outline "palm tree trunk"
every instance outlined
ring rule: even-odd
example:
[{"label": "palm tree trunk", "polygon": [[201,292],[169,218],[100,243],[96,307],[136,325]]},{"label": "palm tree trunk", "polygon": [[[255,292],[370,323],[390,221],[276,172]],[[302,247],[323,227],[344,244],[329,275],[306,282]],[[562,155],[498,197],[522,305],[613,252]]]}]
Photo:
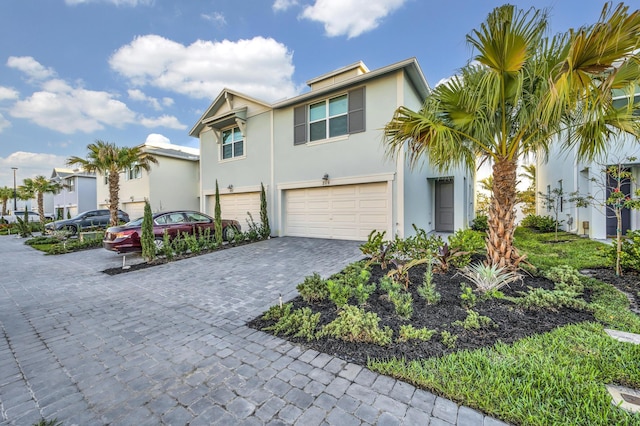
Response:
[{"label": "palm tree trunk", "polygon": [[44,195],[42,192],[38,191],[37,196],[37,202],[38,212],[40,220],[40,223],[43,227],[45,222],[44,213],[44,202],[43,197],[44,199]]},{"label": "palm tree trunk", "polygon": [[489,263],[500,267],[515,268],[522,259],[513,245],[513,236],[515,228],[515,218],[517,163],[511,160],[499,160],[493,166],[493,190],[489,210],[487,246],[487,259]]},{"label": "palm tree trunk", "polygon": [[109,173],[108,181],[109,185],[109,199],[110,221],[110,226],[116,226],[118,223],[118,216],[119,194],[119,172],[111,170]]}]

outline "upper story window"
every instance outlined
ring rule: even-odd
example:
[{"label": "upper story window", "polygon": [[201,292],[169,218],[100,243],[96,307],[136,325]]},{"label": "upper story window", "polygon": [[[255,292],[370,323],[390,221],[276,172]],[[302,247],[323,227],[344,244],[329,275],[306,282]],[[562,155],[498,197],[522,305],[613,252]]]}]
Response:
[{"label": "upper story window", "polygon": [[222,148],[221,157],[224,161],[224,159],[229,159],[244,156],[244,137],[238,126],[233,128],[229,129],[222,132]]},{"label": "upper story window", "polygon": [[68,190],[68,192],[74,192],[75,190],[75,178],[70,178],[66,179],[66,186]]},{"label": "upper story window", "polygon": [[309,105],[309,129],[310,141],[314,141],[343,135],[347,134],[347,111],[348,99],[346,94],[344,95],[313,104]]},{"label": "upper story window", "polygon": [[294,108],[294,145],[302,144],[365,131],[365,88],[361,87],[343,94],[306,105]]},{"label": "upper story window", "polygon": [[126,172],[126,176],[127,180],[141,179],[142,175],[142,171],[140,167],[136,165],[134,165],[134,166],[127,169]]}]

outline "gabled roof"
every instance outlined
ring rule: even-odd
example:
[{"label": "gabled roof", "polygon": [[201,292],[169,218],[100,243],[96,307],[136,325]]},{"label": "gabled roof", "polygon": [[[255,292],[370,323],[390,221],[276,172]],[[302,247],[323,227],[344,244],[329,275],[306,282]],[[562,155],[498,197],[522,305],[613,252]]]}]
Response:
[{"label": "gabled roof", "polygon": [[[271,106],[268,102],[261,100],[252,97],[230,89],[224,88],[198,120],[189,133],[189,135],[197,138],[201,130],[208,122],[208,118],[224,104],[230,96],[233,97],[240,97],[257,104],[265,106],[267,108],[271,108]],[[227,116],[237,112],[241,114],[242,108],[237,111],[233,109]],[[246,108],[244,108],[245,112],[245,119],[246,117]]]},{"label": "gabled roof", "polygon": [[[406,73],[410,82],[421,98],[425,98],[431,90],[415,57],[370,71],[363,62],[359,61],[347,66],[306,81],[312,90],[303,94],[271,104],[231,90],[226,88],[222,90],[206,111],[202,115],[190,131],[189,135],[197,138],[204,127],[213,124],[221,127],[232,123],[237,118],[241,120],[246,119],[246,108],[233,109],[225,114],[213,117],[212,113],[220,108],[227,100],[227,96],[238,96],[272,109],[282,108],[301,103],[334,91],[361,84],[369,80],[402,70]],[[331,81],[330,84],[322,85],[327,81]]]},{"label": "gabled roof", "polygon": [[91,178],[95,178],[95,173],[90,173],[80,169],[56,168],[54,168],[50,179],[57,179],[59,180],[74,176],[84,177]]},{"label": "gabled roof", "polygon": [[[411,83],[419,94],[421,98],[426,98],[430,90],[430,88],[418,63],[416,58],[410,58],[390,65],[360,74],[351,78],[346,79],[320,89],[310,91],[295,97],[278,102],[272,105],[273,109],[286,107],[310,100],[311,99],[325,95],[331,92],[364,83],[369,80],[389,74],[403,69],[407,74]],[[346,69],[365,65],[359,62],[352,65],[322,76],[326,80],[330,75],[344,72]],[[321,78],[310,80],[311,85]]]}]

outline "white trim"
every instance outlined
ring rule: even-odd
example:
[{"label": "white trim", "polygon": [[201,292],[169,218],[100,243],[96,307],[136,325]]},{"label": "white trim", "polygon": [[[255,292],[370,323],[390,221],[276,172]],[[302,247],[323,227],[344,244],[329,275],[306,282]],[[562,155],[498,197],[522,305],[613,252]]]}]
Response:
[{"label": "white trim", "polygon": [[395,171],[390,173],[385,173],[366,175],[348,177],[336,178],[330,177],[330,185],[323,184],[322,178],[320,176],[318,180],[299,181],[276,184],[277,191],[281,191],[291,189],[309,188],[316,187],[345,185],[380,182],[389,182],[394,180],[396,175]]},{"label": "white trim", "polygon": [[[405,238],[404,220],[405,222],[405,203],[404,199],[405,193],[404,189],[405,177],[405,145],[403,145],[397,154],[396,163],[396,169],[398,178],[396,182],[397,189],[396,192],[396,215],[395,230],[392,228],[392,234],[394,234],[401,238]],[[397,72],[396,77],[396,100],[398,107],[404,104],[403,90],[404,78],[404,74],[401,72]]]},{"label": "white trim", "polygon": [[317,140],[315,141],[305,143],[307,144],[301,144],[295,146],[306,146],[310,147],[330,143],[341,141],[350,139],[349,138],[349,134],[344,135],[336,136],[335,137]]}]

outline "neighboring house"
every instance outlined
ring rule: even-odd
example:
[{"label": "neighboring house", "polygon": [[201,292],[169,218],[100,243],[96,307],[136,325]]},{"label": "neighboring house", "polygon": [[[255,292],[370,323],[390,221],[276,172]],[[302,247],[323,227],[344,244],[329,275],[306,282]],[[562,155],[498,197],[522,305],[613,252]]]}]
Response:
[{"label": "neighboring house", "polygon": [[219,186],[222,217],[239,220],[245,227],[248,212],[259,222],[259,194],[261,182],[265,186],[272,235],[364,240],[372,230],[387,231],[387,238],[413,234],[413,224],[425,230],[447,232],[466,227],[473,216],[473,175],[462,171],[440,174],[431,169],[426,161],[422,167],[410,170],[403,155],[394,160],[386,157],[382,130],[400,105],[418,110],[430,89],[416,60],[410,59],[370,71],[361,61],[308,81],[311,90],[296,97],[270,104],[227,89],[223,90],[193,127],[189,135],[200,139],[200,209],[209,214],[214,212],[216,179]]},{"label": "neighboring house", "polygon": [[[166,210],[183,209],[198,209],[199,156],[198,149],[166,143],[154,142],[148,142],[141,145],[143,151],[151,154],[158,160],[158,164],[152,164],[149,172],[137,167],[120,172],[119,208],[128,213],[132,220],[143,216],[145,199],[149,200],[153,212]],[[108,208],[109,192],[107,177],[99,172],[97,178],[97,196],[99,208]]]},{"label": "neighboring house", "polygon": [[[606,167],[621,164],[632,173],[633,179],[621,188],[628,195],[637,189],[640,182],[640,141],[627,135],[612,138],[609,143],[609,149],[599,158],[590,162],[576,162],[575,150],[566,152],[561,151],[558,143],[554,144],[547,163],[538,158],[537,166],[537,191],[547,195],[557,188],[561,189],[565,196],[560,209],[559,220],[563,221],[563,229],[597,239],[605,239],[616,234],[617,221],[612,211],[603,206],[611,191],[612,183],[607,184],[607,178],[604,172]],[[636,210],[622,209],[622,232],[640,229],[640,212]],[[579,208],[568,200],[572,192],[595,197],[597,202],[586,207]],[[554,215],[541,201],[538,206],[538,215]],[[628,98],[624,96],[618,96],[614,102],[626,102]],[[635,103],[640,102],[640,93],[635,94]]]},{"label": "neighboring house", "polygon": [[61,185],[61,189],[56,194],[44,194],[44,208],[45,212],[52,212],[55,219],[65,219],[68,217],[73,217],[82,212],[95,209],[97,205],[96,186],[96,177],[94,173],[90,173],[77,169],[54,168],[50,180]]}]

